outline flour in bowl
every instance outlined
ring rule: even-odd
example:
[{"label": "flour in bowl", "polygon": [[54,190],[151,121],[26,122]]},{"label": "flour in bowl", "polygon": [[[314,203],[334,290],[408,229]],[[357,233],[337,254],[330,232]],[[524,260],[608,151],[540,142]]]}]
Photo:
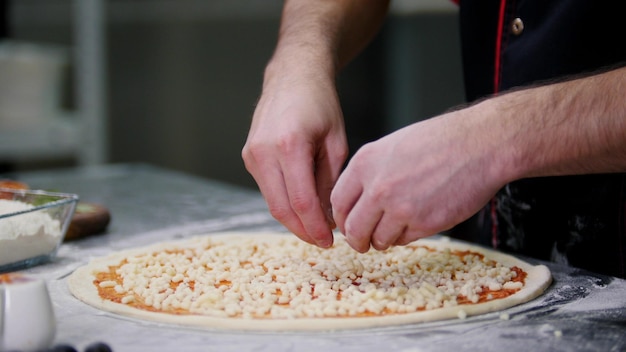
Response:
[{"label": "flour in bowl", "polygon": [[[5,218],[0,218],[0,266],[48,254],[54,251],[60,242],[61,232],[61,225],[60,221],[53,219],[49,214],[42,210]],[[0,199],[0,215],[32,209],[34,206],[23,202],[11,200]]]}]

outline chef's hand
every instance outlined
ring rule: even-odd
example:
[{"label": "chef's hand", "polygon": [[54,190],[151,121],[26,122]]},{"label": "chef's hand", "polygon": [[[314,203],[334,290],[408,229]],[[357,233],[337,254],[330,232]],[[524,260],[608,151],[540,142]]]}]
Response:
[{"label": "chef's hand", "polygon": [[255,179],[268,205],[271,214],[286,227],[304,241],[325,248],[331,246],[333,241],[332,230],[335,226],[332,220],[332,212],[330,206],[330,193],[337,179],[346,158],[348,149],[343,122],[343,117],[333,79],[320,76],[304,77],[283,73],[273,78],[266,78],[261,97],[254,113],[250,130],[242,155],[247,169]]},{"label": "chef's hand", "polygon": [[383,250],[393,245],[403,245],[420,238],[435,234],[448,229],[468,218],[482,208],[502,185],[490,174],[488,146],[478,135],[469,135],[468,110],[462,110],[408,126],[381,139],[363,146],[354,156],[339,178],[331,196],[334,219],[350,245],[359,252],[367,252],[371,245],[378,250]]}]

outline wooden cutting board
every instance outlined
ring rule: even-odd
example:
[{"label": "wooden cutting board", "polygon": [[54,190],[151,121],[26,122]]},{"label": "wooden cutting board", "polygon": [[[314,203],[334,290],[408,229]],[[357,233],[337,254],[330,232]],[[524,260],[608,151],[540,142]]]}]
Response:
[{"label": "wooden cutting board", "polygon": [[110,211],[102,205],[93,203],[83,202],[82,201],[77,204],[76,209],[65,236],[64,241],[71,241],[89,236],[103,233],[106,229],[111,219]]}]

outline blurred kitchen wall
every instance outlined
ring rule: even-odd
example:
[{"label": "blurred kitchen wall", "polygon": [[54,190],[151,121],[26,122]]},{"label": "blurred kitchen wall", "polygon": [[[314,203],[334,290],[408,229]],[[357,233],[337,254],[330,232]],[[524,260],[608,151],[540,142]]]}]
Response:
[{"label": "blurred kitchen wall", "polygon": [[[282,0],[110,0],[105,2],[106,31],[108,158],[110,162],[145,162],[254,188],[254,182],[245,170],[240,155],[256,100],[260,91],[263,69],[272,52],[275,43]],[[369,48],[343,72],[338,81],[352,152],[361,145],[403,125],[435,115],[463,101],[457,18],[455,9],[445,6],[434,10],[411,7],[398,8]],[[72,0],[13,0],[10,6],[11,36],[16,39],[73,45]],[[70,93],[66,103],[71,106],[72,98]]]}]

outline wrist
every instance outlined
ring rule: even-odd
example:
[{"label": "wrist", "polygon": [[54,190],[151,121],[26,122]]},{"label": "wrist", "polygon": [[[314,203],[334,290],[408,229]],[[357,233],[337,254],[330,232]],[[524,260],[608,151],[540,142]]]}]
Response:
[{"label": "wrist", "polygon": [[284,76],[291,75],[299,75],[304,74],[329,76],[334,78],[338,70],[338,68],[336,56],[331,49],[321,43],[315,44],[300,43],[297,46],[285,44],[281,45],[277,48],[265,69],[265,74],[279,74]]},{"label": "wrist", "polygon": [[328,55],[324,56],[319,54],[307,54],[306,50],[295,52],[290,52],[286,50],[279,52],[277,51],[267,65],[264,72],[263,89],[282,87],[288,89],[294,85],[300,84],[307,85],[325,85],[334,86],[335,78],[336,66],[333,61]]},{"label": "wrist", "polygon": [[470,150],[475,150],[479,156],[479,163],[483,165],[484,177],[488,183],[503,186],[512,181],[526,177],[530,161],[528,157],[523,153],[525,149],[520,138],[523,133],[518,119],[513,115],[514,111],[500,96],[480,102],[470,107],[464,122],[467,135],[472,139],[472,143],[480,147]]}]

